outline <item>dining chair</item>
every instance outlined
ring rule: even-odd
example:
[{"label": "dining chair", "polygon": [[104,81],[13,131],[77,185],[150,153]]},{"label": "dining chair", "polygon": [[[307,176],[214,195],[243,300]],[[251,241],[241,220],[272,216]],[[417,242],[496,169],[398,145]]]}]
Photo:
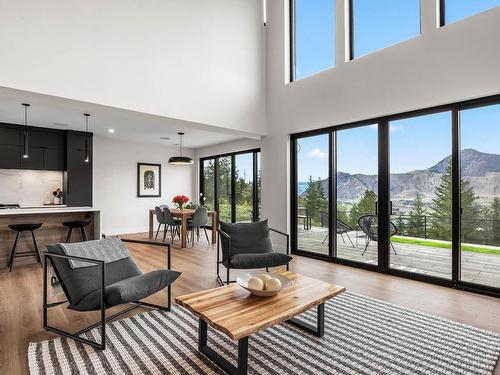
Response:
[{"label": "dining chair", "polygon": [[200,228],[203,228],[207,240],[209,244],[211,243],[205,227],[209,223],[208,211],[206,207],[199,206],[196,210],[191,220],[187,222],[188,228],[190,232],[192,245],[194,247],[194,236],[196,231],[197,241],[199,241]]},{"label": "dining chair", "polygon": [[163,211],[163,215],[166,225],[164,234],[162,242],[163,241],[165,241],[166,234],[167,228],[170,228],[171,238],[172,244],[173,242],[176,234],[178,235],[180,240],[180,232],[181,222],[179,219],[175,219],[169,209],[170,208],[165,208]]},{"label": "dining chair", "polygon": [[157,238],[162,225],[165,225],[164,234],[164,239],[165,237],[165,233],[167,229],[164,213],[162,208],[158,206],[156,206],[155,209],[156,218],[158,223],[158,227],[156,232],[155,241]]}]

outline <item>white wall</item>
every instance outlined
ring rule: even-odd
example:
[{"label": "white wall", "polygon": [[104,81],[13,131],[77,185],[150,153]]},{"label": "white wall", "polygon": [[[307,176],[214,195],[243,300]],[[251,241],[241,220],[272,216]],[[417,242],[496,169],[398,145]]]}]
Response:
[{"label": "white wall", "polygon": [[[101,209],[102,232],[106,234],[118,234],[144,232],[148,230],[148,210],[160,204],[167,204],[172,205],[171,200],[176,194],[183,194],[192,197],[193,176],[192,172],[193,166],[171,166],[167,164],[168,158],[178,154],[178,148],[165,147],[142,143],[126,142],[103,137],[94,137],[94,207]],[[137,198],[137,162],[161,164],[161,184],[162,196],[158,198]],[[186,150],[185,155],[194,156],[194,151]]]},{"label": "white wall", "polygon": [[77,0],[71,1],[49,0],[0,0],[0,86],[13,88],[201,123],[235,129],[256,134],[265,134],[265,90],[264,30],[262,19],[261,0],[106,0]]},{"label": "white wall", "polygon": [[[288,83],[288,21],[286,0],[270,0],[268,4],[267,49],[267,114],[268,134],[263,141],[262,161],[263,165],[263,214],[270,218],[272,222],[285,223],[289,221],[289,198],[288,189],[289,161],[289,134],[309,130],[449,103],[457,101],[500,93],[500,76],[499,72],[500,50],[498,46],[500,31],[500,7],[439,29],[432,28],[436,23],[435,0],[423,0],[423,34],[418,37],[349,62],[337,61],[337,67],[295,82]],[[343,12],[344,0],[337,2],[337,13]],[[345,50],[344,46],[337,46],[337,51]]]}]

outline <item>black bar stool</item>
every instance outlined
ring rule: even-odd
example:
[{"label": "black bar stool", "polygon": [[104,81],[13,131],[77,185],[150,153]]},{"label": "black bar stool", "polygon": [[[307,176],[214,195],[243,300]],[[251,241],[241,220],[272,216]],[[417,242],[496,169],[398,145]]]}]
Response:
[{"label": "black bar stool", "polygon": [[[9,269],[9,272],[11,272],[14,262],[14,257],[22,257],[32,255],[36,255],[38,263],[42,266],[40,250],[39,251],[38,243],[35,236],[34,231],[40,228],[43,225],[41,224],[19,224],[9,225],[10,229],[17,232],[15,241],[11,252],[9,261],[8,265]],[[35,251],[29,251],[21,252],[17,253],[17,246],[23,231],[30,231],[31,233],[35,249]]]},{"label": "black bar stool", "polygon": [[80,228],[82,239],[82,241],[88,241],[88,240],[85,228],[91,221],[90,217],[89,219],[84,219],[80,220],[65,222],[61,223],[66,227],[69,227],[69,229],[65,243],[69,243],[71,240],[72,231],[74,228],[76,229]]}]

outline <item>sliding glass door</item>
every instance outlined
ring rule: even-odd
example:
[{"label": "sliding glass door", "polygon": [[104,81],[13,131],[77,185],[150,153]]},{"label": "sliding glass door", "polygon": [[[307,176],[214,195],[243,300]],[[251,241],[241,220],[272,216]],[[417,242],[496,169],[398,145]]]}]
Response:
[{"label": "sliding glass door", "polygon": [[389,251],[390,265],[392,269],[434,276],[451,280],[452,272],[452,169],[451,161],[452,147],[452,126],[451,111],[432,114],[391,121],[389,125],[390,148],[389,152],[390,158],[390,247]]},{"label": "sliding glass door", "polygon": [[336,234],[335,253],[337,258],[352,261],[374,264],[378,264],[377,249],[378,227],[377,207],[378,195],[378,124],[373,124],[364,126],[336,131],[336,221],[333,229]]},{"label": "sliding glass door", "polygon": [[296,140],[297,174],[295,216],[298,248],[303,251],[322,256],[329,256],[329,243],[330,239],[329,230],[330,215],[328,194],[329,178],[329,158],[330,152],[329,133],[300,138]]},{"label": "sliding glass door", "polygon": [[460,103],[316,131],[292,135],[291,206],[292,248],[295,253],[325,258],[335,262],[353,265],[448,286],[480,290],[500,295],[500,96]]},{"label": "sliding glass door", "polygon": [[252,222],[254,218],[254,153],[246,153],[244,154],[239,154],[235,156],[235,200],[236,222]]},{"label": "sliding glass door", "polygon": [[461,242],[460,246],[461,260],[461,280],[466,282],[493,287],[500,288],[500,105],[493,105],[460,111],[461,149],[460,153],[461,189],[460,199],[461,205]]},{"label": "sliding glass door", "polygon": [[250,150],[242,152],[215,156],[200,159],[200,202],[203,202],[209,209],[213,209],[217,211],[219,220],[226,222],[249,222],[258,220],[259,216],[260,188],[260,150]]}]

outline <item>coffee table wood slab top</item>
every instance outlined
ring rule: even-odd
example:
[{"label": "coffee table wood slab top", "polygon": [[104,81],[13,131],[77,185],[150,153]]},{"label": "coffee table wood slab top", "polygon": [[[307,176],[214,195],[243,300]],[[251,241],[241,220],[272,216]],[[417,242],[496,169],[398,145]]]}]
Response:
[{"label": "coffee table wood slab top", "polygon": [[259,297],[251,295],[248,291],[236,284],[229,285],[177,297],[176,302],[190,311],[197,317],[228,336],[234,340],[239,340],[262,330],[291,319],[296,316],[319,305],[345,291],[344,287],[283,270],[276,272],[293,280],[292,286],[271,297]]}]

